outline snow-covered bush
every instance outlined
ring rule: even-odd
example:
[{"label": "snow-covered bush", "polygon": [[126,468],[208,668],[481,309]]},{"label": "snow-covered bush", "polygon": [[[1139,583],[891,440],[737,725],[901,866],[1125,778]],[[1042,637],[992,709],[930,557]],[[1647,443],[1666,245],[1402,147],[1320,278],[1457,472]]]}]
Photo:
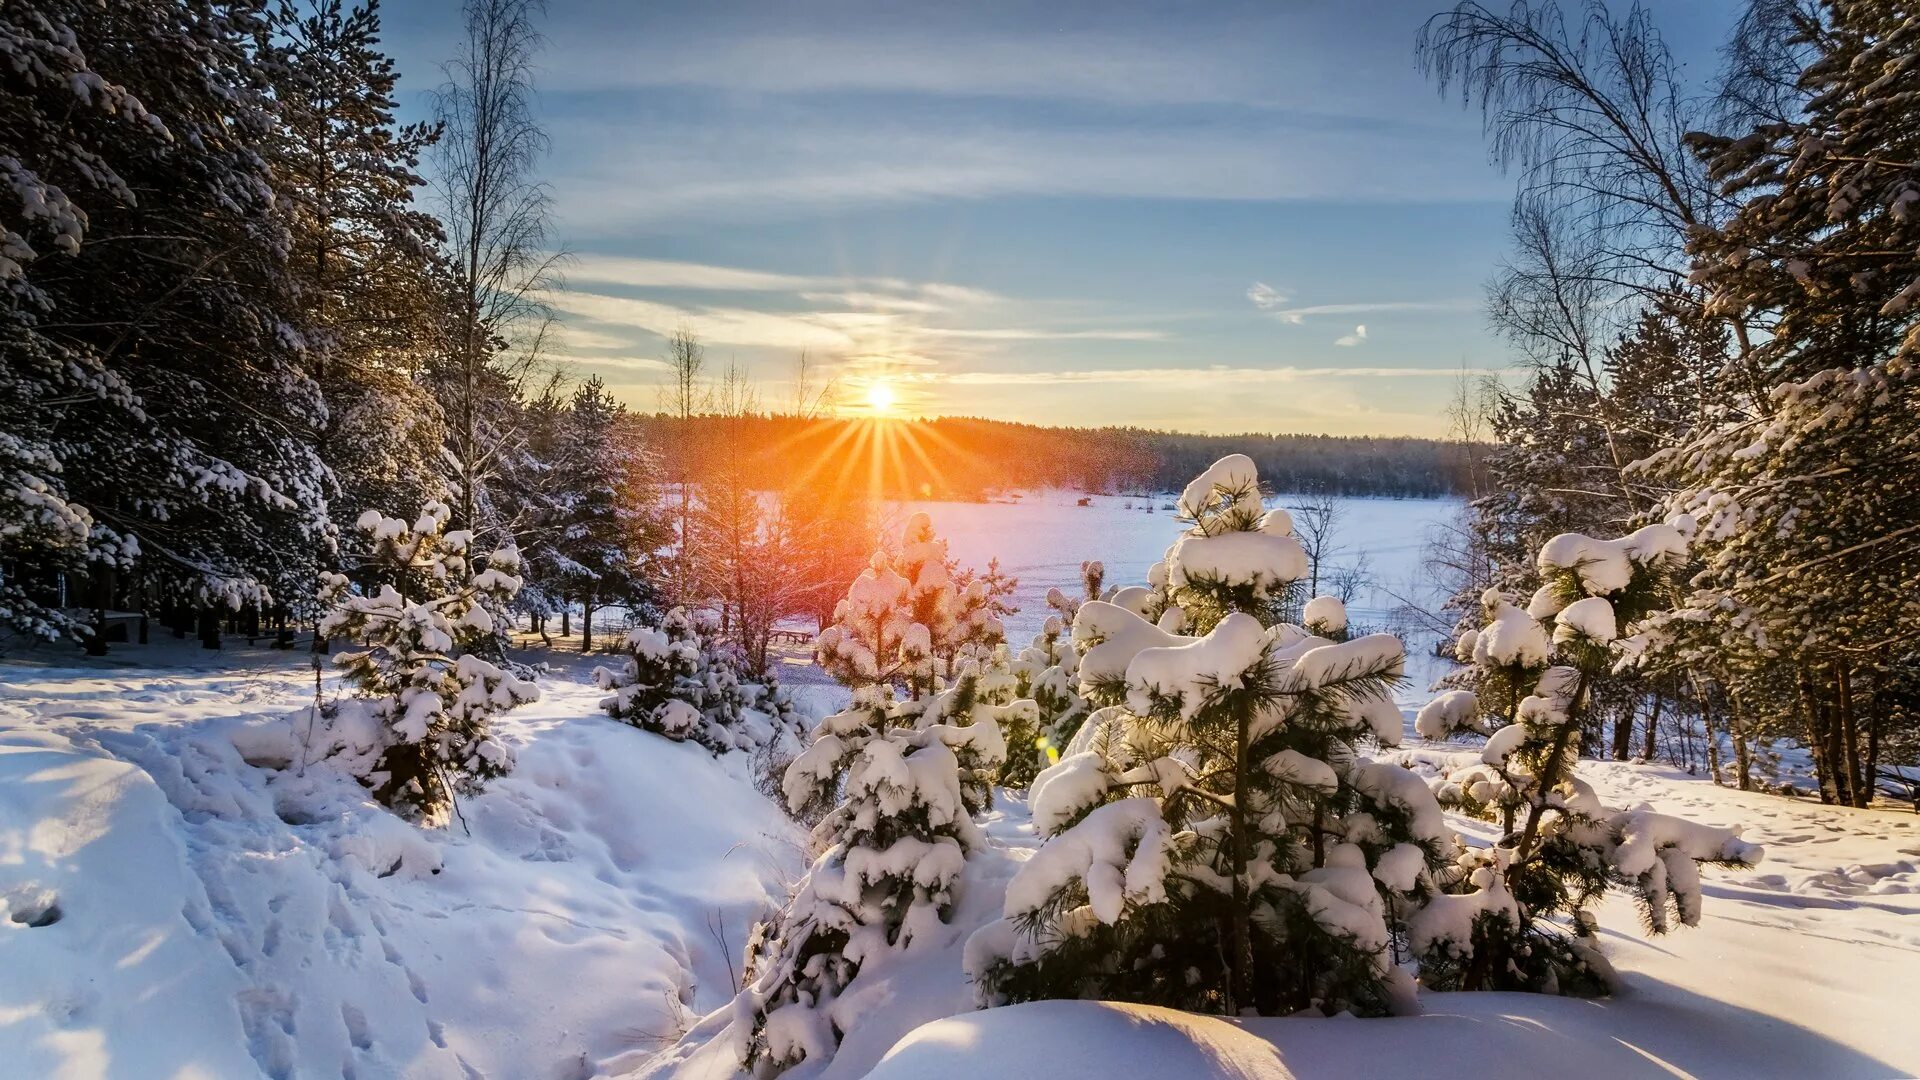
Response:
[{"label": "snow-covered bush", "polygon": [[1484,628],[1464,634],[1457,649],[1477,689],[1444,693],[1423,709],[1416,723],[1421,735],[1435,740],[1462,731],[1490,734],[1477,760],[1446,759],[1432,784],[1441,803],[1499,821],[1505,835],[1492,849],[1466,853],[1441,879],[1444,890],[1409,917],[1409,942],[1426,984],[1443,989],[1513,989],[1597,994],[1606,990],[1610,971],[1590,942],[1597,926],[1589,907],[1613,884],[1637,894],[1648,929],[1661,933],[1676,916],[1684,926],[1697,922],[1701,907],[1698,863],[1752,864],[1762,850],[1739,839],[1737,829],[1712,828],[1649,811],[1609,809],[1575,773],[1582,713],[1589,706],[1591,683],[1641,644],[1628,631],[1660,604],[1664,579],[1687,554],[1683,530],[1660,523],[1611,541],[1564,533],[1543,545],[1537,562],[1544,584],[1523,610],[1495,590],[1483,597]]},{"label": "snow-covered bush", "polygon": [[998,724],[1031,702],[993,703],[977,669],[969,665],[957,672],[954,687],[913,701],[885,701],[873,690],[863,691],[850,709],[823,720],[810,747],[790,764],[783,784],[789,810],[799,817],[839,796],[841,802],[814,828],[815,861],[790,902],[775,919],[756,927],[748,948],[746,989],[736,1000],[733,1024],[741,1061],[757,1075],[773,1075],[805,1059],[825,1060],[858,1015],[848,991],[865,966],[886,952],[929,941],[937,948],[967,856],[984,842],[970,815],[984,808],[1005,749]]},{"label": "snow-covered bush", "polygon": [[1030,700],[1035,718],[1030,728],[1018,719],[1004,725],[1009,751],[999,782],[1008,787],[1027,787],[1040,771],[1058,760],[1062,749],[1072,740],[1093,706],[1079,691],[1079,654],[1067,630],[1085,603],[1096,601],[1101,594],[1105,571],[1101,562],[1082,562],[1083,598],[1071,598],[1058,588],[1048,590],[1047,603],[1057,614],[1048,617],[1041,631],[1009,666],[1015,680],[1014,698]]},{"label": "snow-covered bush", "polygon": [[473,536],[465,530],[443,531],[450,511],[443,503],[429,502],[413,524],[368,510],[356,524],[373,539],[376,562],[387,580],[374,592],[355,591],[346,577],[336,574],[325,577],[320,600],[330,607],[319,628],[320,635],[360,642],[365,648],[336,655],[335,660],[379,724],[378,753],[363,778],[382,802],[429,818],[440,813],[459,795],[511,769],[511,751],[491,734],[493,716],[538,697],[536,686],[479,653],[494,651],[497,613],[520,588],[518,552],[509,546],[486,556],[484,569],[476,570],[470,550]]},{"label": "snow-covered bush", "polygon": [[1382,1013],[1404,998],[1409,982],[1392,965],[1389,947],[1394,912],[1432,889],[1430,871],[1445,865],[1454,844],[1431,792],[1417,776],[1394,763],[1369,760],[1363,741],[1397,742],[1403,722],[1389,695],[1404,665],[1401,643],[1387,634],[1334,643],[1278,618],[1306,566],[1283,513],[1263,512],[1252,462],[1236,454],[1217,463],[1185,491],[1180,504],[1189,524],[1148,587],[1080,605],[1073,624],[1080,690],[1107,708],[1091,714],[1061,760],[1035,778],[1030,803],[1045,842],[1010,882],[1002,920],[980,929],[967,944],[967,967],[983,1004],[1057,997],[1100,997],[1229,1014],[1250,1010],[1278,1014],[1313,1007]]},{"label": "snow-covered bush", "polygon": [[685,610],[676,607],[658,627],[638,626],[628,633],[623,646],[627,656],[619,670],[598,666],[593,674],[596,685],[611,692],[600,704],[610,716],[677,741],[694,741],[717,754],[734,750],[753,751],[798,738],[801,726],[791,702],[774,680],[746,680],[737,652],[709,641]]},{"label": "snow-covered bush", "polygon": [[816,644],[817,661],[828,673],[848,687],[893,686],[917,697],[936,689],[964,658],[984,659],[1005,636],[999,616],[1010,612],[1006,601],[1016,583],[1000,575],[996,563],[980,574],[958,567],[924,512],[909,517],[896,550],[876,552],[835,610],[833,622],[819,633]]}]

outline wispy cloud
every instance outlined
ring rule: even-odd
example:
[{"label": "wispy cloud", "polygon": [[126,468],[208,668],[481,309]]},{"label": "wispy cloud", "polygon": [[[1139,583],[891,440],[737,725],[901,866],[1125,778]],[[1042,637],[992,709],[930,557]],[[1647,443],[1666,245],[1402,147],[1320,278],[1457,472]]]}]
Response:
[{"label": "wispy cloud", "polygon": [[1003,327],[969,328],[919,327],[916,332],[932,337],[954,339],[998,341],[1162,341],[1168,337],[1164,331],[1145,329],[1111,329],[1053,330]]},{"label": "wispy cloud", "polygon": [[1454,378],[1461,374],[1501,374],[1503,369],[1479,368],[1366,367],[1215,367],[1198,368],[1174,367],[1053,371],[964,371],[915,373],[910,380],[973,386],[1108,383],[1155,383],[1189,385],[1200,383],[1290,383],[1305,380],[1353,378],[1367,379]]},{"label": "wispy cloud", "polygon": [[1341,347],[1356,347],[1367,340],[1368,335],[1366,326],[1362,324],[1356,326],[1353,332],[1336,339],[1334,345]]},{"label": "wispy cloud", "polygon": [[1255,306],[1264,310],[1272,310],[1284,307],[1291,299],[1290,294],[1281,291],[1264,282],[1256,281],[1247,290],[1246,296]]},{"label": "wispy cloud", "polygon": [[[664,338],[685,326],[711,344],[754,346],[782,349],[808,349],[833,352],[854,348],[855,340],[847,316],[816,313],[790,314],[727,306],[699,307],[683,306],[650,299],[610,296],[571,290],[552,294],[549,300],[566,314],[593,322],[595,334],[604,336],[617,327],[635,328]],[[869,320],[885,320],[887,316],[874,314]],[[868,327],[885,323],[867,322]]]},{"label": "wispy cloud", "polygon": [[1373,313],[1471,311],[1479,307],[1482,301],[1469,297],[1434,300],[1361,302],[1292,306],[1292,294],[1256,280],[1247,292],[1247,298],[1256,307],[1289,324],[1299,325],[1309,318]]}]

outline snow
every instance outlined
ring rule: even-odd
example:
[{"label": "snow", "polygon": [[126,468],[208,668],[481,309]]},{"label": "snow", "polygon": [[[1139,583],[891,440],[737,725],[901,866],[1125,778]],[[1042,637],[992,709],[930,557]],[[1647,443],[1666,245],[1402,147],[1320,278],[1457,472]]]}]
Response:
[{"label": "snow", "polygon": [[1225,617],[1207,636],[1181,644],[1142,649],[1125,668],[1129,707],[1143,717],[1153,712],[1156,700],[1176,702],[1181,718],[1191,720],[1216,690],[1242,687],[1246,673],[1264,660],[1267,643],[1266,631],[1253,616],[1238,611]]},{"label": "snow", "polygon": [[[597,715],[598,691],[569,672],[543,682],[544,699],[497,722],[519,758],[515,771],[459,805],[467,828],[421,829],[372,804],[361,787],[323,765],[297,770],[299,728],[286,723],[312,696],[312,674],[285,653],[229,651],[208,659],[185,648],[168,668],[0,665],[0,894],[11,918],[0,918],[0,1075],[128,1078],[586,1076],[645,1057],[699,1014],[728,1001],[749,923],[779,903],[802,862],[804,834],[752,787],[745,754],[730,763]],[[58,906],[59,919],[37,927],[15,919]],[[141,653],[172,652],[170,640]]]},{"label": "snow", "polygon": [[1538,667],[1545,665],[1551,650],[1551,643],[1538,621],[1492,590],[1486,599],[1491,608],[1487,625],[1470,640],[1463,634],[1461,646],[1472,660],[1496,666]]},{"label": "snow", "polygon": [[[1165,878],[1169,870],[1168,845],[1172,839],[1155,800],[1132,797],[1103,805],[1034,853],[1020,868],[1006,889],[1005,914],[1011,920],[1042,909],[1054,891],[1076,879],[1084,883],[1093,915],[1105,924],[1115,923],[1127,903],[1154,903],[1165,899]],[[1044,941],[1034,947],[1045,949]]]},{"label": "snow", "polygon": [[1308,601],[1302,609],[1302,625],[1307,631],[1323,636],[1328,636],[1343,633],[1348,624],[1345,606],[1341,600],[1330,596],[1319,596]]},{"label": "snow", "polygon": [[1596,645],[1609,645],[1618,635],[1617,619],[1611,603],[1603,597],[1587,597],[1576,601],[1559,611],[1555,617],[1556,627],[1554,637],[1556,643],[1582,639]]},{"label": "snow", "polygon": [[1440,742],[1456,732],[1477,728],[1479,721],[1479,705],[1477,697],[1472,691],[1455,689],[1441,692],[1419,708],[1415,723],[1415,730],[1423,738]]},{"label": "snow", "polygon": [[1103,757],[1098,753],[1085,751],[1070,754],[1038,774],[1031,785],[1029,798],[1034,829],[1040,836],[1050,836],[1081,811],[1097,804],[1114,785],[1114,779],[1105,769]]},{"label": "snow", "polygon": [[1279,592],[1289,583],[1307,576],[1309,565],[1308,556],[1295,538],[1248,530],[1211,536],[1187,535],[1179,538],[1170,557],[1170,583],[1175,586],[1198,584],[1246,585],[1252,587],[1256,595],[1268,595]]},{"label": "snow", "polygon": [[[163,642],[89,662],[50,652],[0,666],[0,1075],[33,1076],[649,1077],[664,1080],[732,1080],[731,1047],[711,1038],[724,1024],[748,924],[780,903],[804,866],[805,834],[753,788],[752,762],[639,732],[598,714],[599,693],[571,670],[541,678],[542,698],[497,721],[516,771],[459,805],[469,828],[420,829],[370,805],[358,788],[302,761],[298,716],[314,687],[303,657],[237,648],[213,655]],[[988,845],[962,868],[949,921],[867,969],[835,1014],[856,1017],[832,1059],[796,1067],[789,1080],[961,1076],[1422,1077],[1444,1061],[1488,1076],[1887,1076],[1920,1074],[1911,1020],[1920,937],[1920,815],[1729,790],[1661,765],[1581,761],[1578,774],[1606,804],[1626,808],[1622,865],[1671,870],[1665,846],[1737,859],[1764,844],[1763,865],[1700,868],[1698,926],[1646,938],[1633,895],[1620,891],[1600,905],[1601,942],[1624,987],[1599,1001],[1498,993],[1420,994],[1418,1015],[1390,1019],[1198,1017],[1115,1003],[1051,1002],[975,1011],[965,954],[970,940],[987,954],[1015,947],[1004,904],[1038,839],[1021,797],[1000,791],[983,823]],[[1097,497],[1090,509],[1052,501],[942,508],[937,514],[963,564],[995,554],[1024,581],[1011,637],[1037,630],[1048,611],[1023,597],[1075,582],[1080,558],[1104,558],[1113,585],[1139,581],[1162,556],[1172,514]],[[1489,845],[1499,827],[1423,804],[1387,755],[1352,767],[1350,781],[1414,810],[1418,831]],[[1152,877],[1118,831],[1122,857],[1102,861],[1102,904]],[[1373,878],[1399,889],[1416,861],[1396,847],[1376,860]],[[812,703],[845,703],[809,666],[790,664]],[[1478,893],[1426,932],[1437,938],[1498,896]],[[1480,746],[1422,746],[1409,722],[1408,747],[1475,761]],[[352,744],[359,715],[349,711],[318,738]],[[1419,504],[1349,499],[1388,520]],[[1401,700],[1408,717],[1428,701],[1416,688]],[[1358,624],[1377,621],[1365,601],[1350,609]],[[1092,718],[1067,752],[1089,748]],[[1536,696],[1550,705],[1557,683],[1547,677]]]}]

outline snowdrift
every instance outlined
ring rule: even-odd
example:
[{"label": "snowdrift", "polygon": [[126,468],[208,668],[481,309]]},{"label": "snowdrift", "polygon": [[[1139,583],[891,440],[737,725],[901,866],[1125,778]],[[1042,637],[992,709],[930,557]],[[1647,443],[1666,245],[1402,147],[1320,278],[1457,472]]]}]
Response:
[{"label": "snowdrift", "polygon": [[801,867],[804,835],[752,787],[749,758],[669,742],[597,715],[598,691],[579,683],[549,680],[544,702],[511,715],[501,730],[520,758],[515,773],[460,804],[463,824],[420,830],[374,805],[356,782],[318,763],[300,769],[297,726],[286,719],[303,701],[300,678],[215,672],[0,671],[0,1017],[0,1073],[8,1076],[199,1077],[586,1077],[646,1058],[731,996],[748,926],[780,901]]}]

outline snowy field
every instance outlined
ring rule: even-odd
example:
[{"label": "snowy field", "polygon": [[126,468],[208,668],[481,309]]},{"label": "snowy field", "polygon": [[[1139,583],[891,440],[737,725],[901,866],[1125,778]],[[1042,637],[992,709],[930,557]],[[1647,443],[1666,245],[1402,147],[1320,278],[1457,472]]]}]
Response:
[{"label": "snowy field", "polygon": [[[1050,586],[1078,595],[1081,561],[1098,560],[1105,564],[1108,585],[1142,583],[1149,565],[1160,560],[1179,532],[1172,497],[1083,496],[1065,491],[1040,491],[992,503],[918,502],[902,505],[896,515],[926,511],[960,563],[983,570],[989,559],[998,558],[1003,571],[1019,580],[1016,601],[1022,610],[1008,621],[1009,640],[1024,642],[1039,630],[1049,613],[1044,600]],[[1420,576],[1421,553],[1430,528],[1459,510],[1458,499],[1341,498],[1328,563],[1345,567],[1364,555],[1373,581],[1347,608],[1356,623],[1386,624],[1403,597],[1428,605],[1437,601]],[[1300,497],[1282,494],[1267,500],[1271,506],[1293,507]],[[1076,505],[1084,497],[1090,505]]]},{"label": "snowy field", "polygon": [[[169,639],[92,662],[65,650],[0,662],[0,1077],[577,1079],[591,1076],[731,1077],[726,1047],[707,1041],[732,993],[747,927],[779,902],[804,865],[804,833],[755,790],[749,760],[722,759],[605,720],[577,655],[542,680],[542,701],[506,715],[503,733],[519,755],[516,772],[460,806],[464,823],[425,833],[386,815],[339,775],[301,766],[289,720],[315,693],[305,655],[235,647],[213,655]],[[1741,824],[1768,852],[1758,868],[1709,869],[1702,926],[1649,940],[1624,897],[1601,910],[1606,942],[1627,990],[1599,1002],[1505,994],[1425,994],[1418,1017],[1214,1020],[1119,1006],[1054,1002],[972,1013],[958,953],[970,930],[1000,913],[997,892],[1035,843],[1021,803],[1004,796],[986,826],[994,848],[969,865],[949,935],[906,952],[882,981],[835,1059],[788,1072],[794,1080],[828,1077],[1410,1077],[1457,1071],[1488,1077],[1884,1077],[1920,1074],[1911,1003],[1920,995],[1920,818],[1904,810],[1854,810],[1721,789],[1665,767],[1586,762],[1582,772],[1611,804],[1652,806],[1716,825]],[[966,563],[997,554],[1023,584],[1015,637],[1033,630],[1046,587],[1073,585],[1081,558],[1102,558],[1114,583],[1135,581],[1174,534],[1170,512],[1042,494],[1011,504],[925,505]],[[1369,552],[1382,582],[1401,595],[1427,524],[1449,510],[1448,502],[1351,500],[1342,544]],[[817,672],[794,662],[788,670],[815,708],[834,699]],[[1485,823],[1454,818],[1460,833],[1487,838]]]}]

